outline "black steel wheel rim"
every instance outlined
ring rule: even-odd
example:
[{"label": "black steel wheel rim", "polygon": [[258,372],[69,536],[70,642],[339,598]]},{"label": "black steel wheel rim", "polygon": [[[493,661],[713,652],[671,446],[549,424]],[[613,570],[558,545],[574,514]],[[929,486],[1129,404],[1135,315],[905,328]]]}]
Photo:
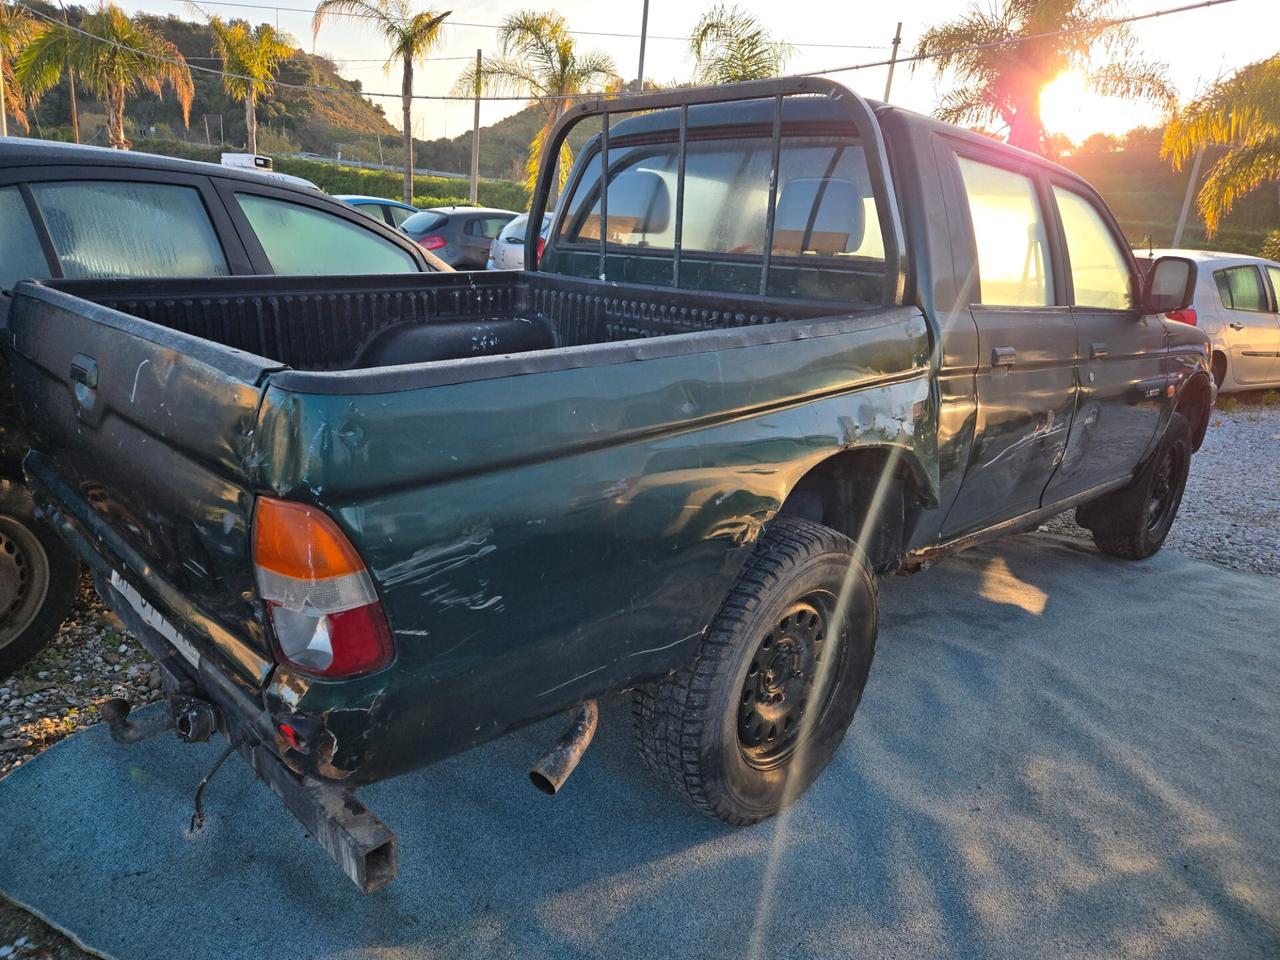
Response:
[{"label": "black steel wheel rim", "polygon": [[826,592],[811,594],[789,605],[762,636],[753,654],[739,694],[737,732],[742,757],[753,767],[766,770],[786,762],[820,719],[833,697],[848,643],[832,642],[831,629],[836,600]]},{"label": "black steel wheel rim", "polygon": [[22,634],[37,616],[44,602],[49,582],[49,564],[46,552],[33,532],[22,523],[8,516],[0,516],[0,648],[6,646]]},{"label": "black steel wheel rim", "polygon": [[1147,526],[1149,531],[1158,531],[1168,522],[1178,498],[1177,482],[1182,473],[1182,451],[1177,445],[1170,445],[1161,455],[1157,463],[1147,507]]}]

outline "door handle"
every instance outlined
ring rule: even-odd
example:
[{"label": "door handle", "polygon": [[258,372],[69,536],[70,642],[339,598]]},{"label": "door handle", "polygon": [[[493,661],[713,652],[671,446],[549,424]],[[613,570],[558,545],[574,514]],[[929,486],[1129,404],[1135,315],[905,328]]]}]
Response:
[{"label": "door handle", "polygon": [[1233,321],[1227,325],[1234,330],[1239,331],[1244,330],[1244,324],[1238,321]]},{"label": "door handle", "polygon": [[1013,347],[1003,346],[993,348],[991,362],[993,367],[1012,367],[1016,361],[1016,351]]},{"label": "door handle", "polygon": [[95,425],[99,419],[98,404],[99,369],[96,359],[82,354],[77,354],[71,360],[69,378],[73,384],[73,394],[78,418]]},{"label": "door handle", "polygon": [[1107,357],[1109,354],[1108,345],[1104,342],[1096,341],[1090,343],[1090,353],[1091,359],[1099,359]]}]

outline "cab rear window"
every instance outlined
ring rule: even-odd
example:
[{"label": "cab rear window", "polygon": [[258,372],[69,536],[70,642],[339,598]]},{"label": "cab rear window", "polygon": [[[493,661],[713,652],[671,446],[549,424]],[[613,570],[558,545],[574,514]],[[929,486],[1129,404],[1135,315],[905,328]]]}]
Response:
[{"label": "cab rear window", "polygon": [[[854,138],[792,137],[783,140],[771,254],[779,281],[776,290],[771,269],[770,293],[837,299],[864,299],[840,274],[874,277],[865,290],[867,300],[878,299],[885,252],[863,147]],[[687,148],[681,229],[682,262],[690,261],[699,287],[732,291],[749,290],[758,277],[767,237],[771,147],[767,137],[694,141]],[[599,249],[602,227],[608,248],[670,262],[676,242],[679,154],[676,142],[611,148],[606,222],[602,222],[599,154],[588,160],[566,206],[557,240],[564,249]],[[625,277],[607,265],[607,279],[646,282],[632,271]]]}]

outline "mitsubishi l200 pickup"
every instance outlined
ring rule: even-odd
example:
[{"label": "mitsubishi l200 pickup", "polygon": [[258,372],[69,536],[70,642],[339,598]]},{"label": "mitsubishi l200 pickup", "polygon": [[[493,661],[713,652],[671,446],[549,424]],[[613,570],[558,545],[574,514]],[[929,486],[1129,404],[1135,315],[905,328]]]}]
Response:
[{"label": "mitsubishi l200 pickup", "polygon": [[[590,742],[600,696],[630,690],[639,751],[655,772],[698,809],[735,825],[762,821],[800,794],[829,761],[851,722],[869,673],[877,632],[877,575],[912,572],[947,554],[1073,508],[1104,553],[1139,560],[1157,551],[1168,533],[1215,397],[1204,333],[1163,316],[1186,306],[1192,270],[1176,257],[1156,262],[1143,282],[1115,218],[1085,181],[1048,161],[922,116],[867,101],[832,81],[798,78],[595,100],[569,108],[546,147],[552,161],[571,127],[589,121],[598,129],[573,166],[540,259],[531,234],[522,271],[399,276],[28,282],[17,287],[7,344],[32,448],[24,467],[40,508],[95,572],[99,591],[161,663],[168,713],[130,718],[123,701],[103,708],[116,737],[126,742],[170,726],[191,741],[224,736],[362,889],[376,889],[396,874],[394,833],[355,797],[358,786],[405,773],[555,714],[573,712],[566,733],[533,768],[534,784],[554,793]],[[544,159],[529,222],[541,223],[556,169]]]}]

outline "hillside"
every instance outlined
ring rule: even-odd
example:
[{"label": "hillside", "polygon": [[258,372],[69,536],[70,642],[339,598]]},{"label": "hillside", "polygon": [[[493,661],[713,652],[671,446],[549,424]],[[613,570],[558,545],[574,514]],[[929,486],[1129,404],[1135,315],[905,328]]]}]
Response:
[{"label": "hillside", "polygon": [[[359,95],[279,89],[279,94],[258,106],[260,148],[270,152],[309,150],[330,155],[336,143],[356,135],[398,138],[399,132],[389,124],[380,106]],[[229,99],[223,91],[221,77],[193,69],[195,93],[189,130],[184,128],[179,107],[171,94],[161,99],[145,92],[131,98],[126,109],[127,134],[139,147],[151,136],[205,143],[207,118],[210,142],[242,145],[245,137],[242,105]],[[211,57],[211,36],[206,24],[177,18],[144,15],[144,19],[172,41],[193,66],[219,67]],[[341,78],[333,62],[298,49],[279,71],[281,82],[341,88],[359,94],[361,83]],[[63,84],[46,93],[34,111],[32,133],[58,139],[71,139],[68,88]],[[78,88],[82,141],[104,143],[104,113],[87,92]],[[60,16],[60,9],[38,0],[29,5],[50,16]],[[87,11],[82,6],[67,6],[67,15],[74,26]]]}]

